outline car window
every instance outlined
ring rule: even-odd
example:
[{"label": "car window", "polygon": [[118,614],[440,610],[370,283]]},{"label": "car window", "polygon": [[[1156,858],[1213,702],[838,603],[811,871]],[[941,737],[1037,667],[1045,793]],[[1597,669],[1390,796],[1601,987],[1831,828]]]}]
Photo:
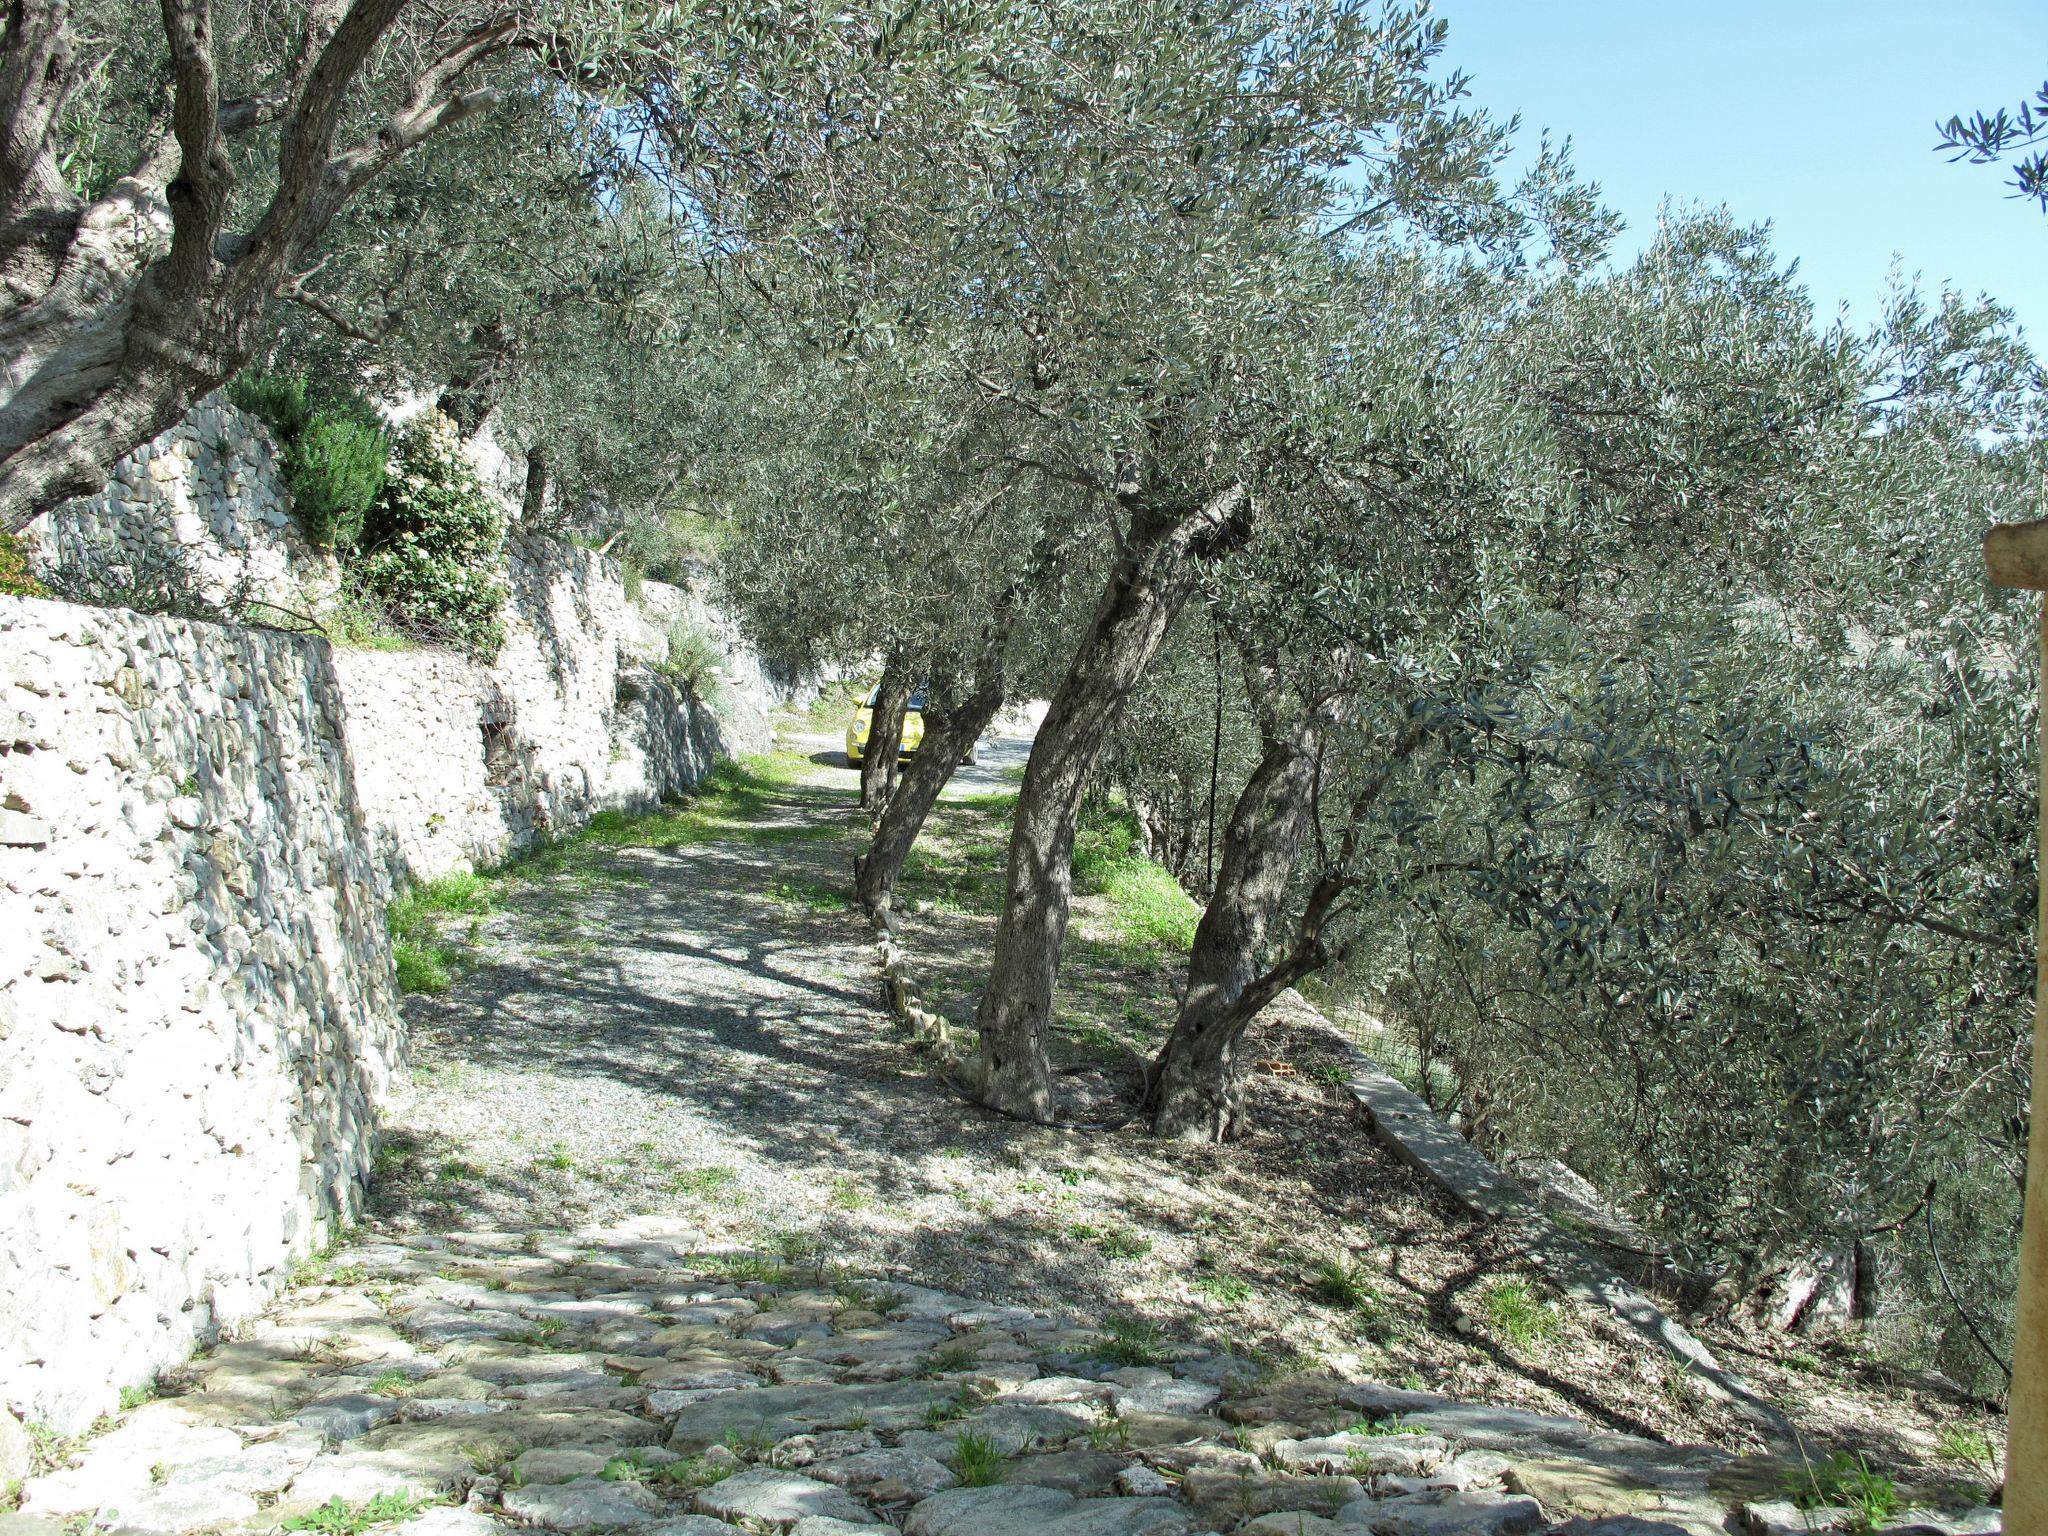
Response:
[{"label": "car window", "polygon": [[[926,706],[926,695],[922,689],[912,695],[907,707],[911,711],[922,712]],[[865,698],[861,707],[871,709],[875,707],[879,698],[879,685],[876,685]]]}]

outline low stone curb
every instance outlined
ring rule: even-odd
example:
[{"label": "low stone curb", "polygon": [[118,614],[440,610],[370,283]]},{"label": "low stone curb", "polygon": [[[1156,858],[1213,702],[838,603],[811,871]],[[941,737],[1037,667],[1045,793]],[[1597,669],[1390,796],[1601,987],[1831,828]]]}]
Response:
[{"label": "low stone curb", "polygon": [[1338,1031],[1318,1010],[1294,993],[1286,1001],[1325,1032],[1350,1069],[1342,1087],[1362,1109],[1374,1136],[1405,1164],[1422,1174],[1469,1212],[1503,1226],[1516,1245],[1568,1296],[1609,1313],[1670,1356],[1710,1393],[1738,1411],[1758,1429],[1774,1449],[1787,1450],[1797,1445],[1797,1434],[1787,1417],[1737,1374],[1723,1367],[1703,1343],[1604,1263],[1591,1248],[1562,1229],[1512,1177],[1495,1166],[1416,1095]]}]

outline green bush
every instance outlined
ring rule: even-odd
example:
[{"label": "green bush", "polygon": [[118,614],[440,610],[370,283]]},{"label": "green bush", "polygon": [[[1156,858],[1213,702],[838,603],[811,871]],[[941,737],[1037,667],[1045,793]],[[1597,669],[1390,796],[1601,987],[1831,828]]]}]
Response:
[{"label": "green bush", "polygon": [[324,548],[349,549],[357,544],[366,515],[385,485],[390,448],[387,436],[373,418],[354,410],[321,408],[285,453],[284,476],[294,516],[310,539]]},{"label": "green bush", "polygon": [[345,550],[356,545],[366,512],[378,497],[386,477],[390,445],[375,409],[360,396],[346,390],[315,391],[303,375],[241,375],[227,389],[229,401],[266,423],[279,444],[281,468],[293,515],[304,533],[320,547]]},{"label": "green bush", "polygon": [[305,428],[312,414],[307,381],[304,375],[241,374],[229,383],[226,392],[231,403],[261,420],[270,428],[282,447],[295,440]]},{"label": "green bush", "polygon": [[506,593],[496,577],[507,526],[506,514],[484,489],[461,449],[454,423],[435,410],[413,423],[397,439],[383,490],[365,513],[362,538],[366,551],[359,568],[366,588],[384,603],[394,620],[421,638],[454,645],[488,661],[504,639],[499,617]]}]

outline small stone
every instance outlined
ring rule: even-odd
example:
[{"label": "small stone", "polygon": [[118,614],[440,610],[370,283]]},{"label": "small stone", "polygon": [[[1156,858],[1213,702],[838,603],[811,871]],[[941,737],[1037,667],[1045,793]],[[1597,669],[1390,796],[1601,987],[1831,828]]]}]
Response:
[{"label": "small stone", "polygon": [[1811,1532],[1828,1530],[1848,1523],[1852,1513],[1846,1509],[1827,1507],[1803,1509],[1788,1500],[1771,1500],[1745,1504],[1741,1509],[1742,1528],[1752,1536],[1807,1536]]},{"label": "small stone", "polygon": [[982,1488],[956,1488],[936,1495],[913,1508],[904,1526],[906,1536],[1035,1536],[1055,1532],[1062,1536],[1182,1536],[1192,1528],[1187,1511],[1173,1500],[1142,1498],[1077,1499],[1058,1490],[1028,1485],[1000,1484]]},{"label": "small stone", "polygon": [[1339,1527],[1368,1527],[1378,1536],[1529,1536],[1547,1526],[1542,1510],[1533,1499],[1478,1492],[1449,1492],[1398,1497],[1390,1500],[1360,1500],[1341,1509],[1336,1517]]},{"label": "small stone", "polygon": [[32,1463],[33,1455],[29,1436],[20,1421],[4,1409],[0,1409],[0,1487],[26,1476]]},{"label": "small stone", "polygon": [[813,1476],[845,1488],[873,1502],[889,1504],[914,1502],[956,1485],[959,1479],[950,1468],[929,1456],[901,1449],[874,1449],[835,1459],[817,1461],[812,1468]]},{"label": "small stone", "polygon": [[1221,1388],[1205,1382],[1181,1379],[1156,1368],[1130,1367],[1111,1372],[1108,1381],[1113,1384],[1118,1412],[1198,1414],[1209,1408],[1221,1395]]},{"label": "small stone", "polygon": [[787,1528],[806,1515],[823,1515],[857,1524],[874,1525],[876,1521],[866,1508],[840,1488],[804,1475],[759,1466],[703,1488],[695,1500],[700,1511],[736,1523],[742,1520],[754,1520],[778,1529]]},{"label": "small stone", "polygon": [[398,1417],[402,1406],[399,1400],[366,1394],[345,1394],[314,1401],[301,1408],[294,1418],[296,1422],[323,1435],[331,1441],[343,1442],[359,1438],[381,1425]]},{"label": "small stone", "polygon": [[1119,1492],[1129,1497],[1167,1497],[1173,1494],[1176,1486],[1174,1482],[1151,1467],[1139,1465],[1124,1468],[1117,1476],[1116,1483]]},{"label": "small stone", "polygon": [[1511,1462],[1503,1477],[1508,1490],[1534,1498],[1554,1518],[1581,1516],[1601,1518],[1633,1514],[1658,1502],[1658,1491],[1634,1484],[1617,1468],[1563,1460]]},{"label": "small stone", "polygon": [[1110,1493],[1125,1465],[1123,1458],[1106,1453],[1082,1450],[1072,1450],[1045,1455],[1027,1457],[1013,1465],[1005,1475],[1004,1481],[1013,1484],[1027,1484],[1055,1488],[1082,1497]]},{"label": "small stone", "polygon": [[140,1536],[173,1536],[202,1527],[245,1518],[259,1513],[259,1504],[251,1495],[215,1485],[186,1485],[155,1488],[146,1493],[123,1496],[118,1505],[103,1509],[95,1522],[103,1529],[112,1529]]},{"label": "small stone", "polygon": [[1299,1511],[1285,1511],[1258,1516],[1236,1528],[1236,1536],[1339,1536],[1340,1528],[1324,1517]]}]

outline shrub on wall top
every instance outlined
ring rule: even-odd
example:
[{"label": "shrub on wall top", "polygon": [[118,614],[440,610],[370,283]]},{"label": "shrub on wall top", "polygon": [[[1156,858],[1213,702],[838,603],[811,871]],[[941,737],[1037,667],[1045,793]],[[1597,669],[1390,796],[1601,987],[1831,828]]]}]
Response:
[{"label": "shrub on wall top", "polygon": [[356,545],[365,515],[383,487],[390,445],[375,409],[363,397],[345,390],[314,392],[303,375],[242,375],[229,384],[229,401],[267,423],[280,445],[282,473],[292,512],[302,531],[319,547],[344,551]]},{"label": "shrub on wall top", "polygon": [[366,550],[360,567],[365,583],[398,622],[423,639],[454,645],[485,659],[493,657],[504,638],[499,618],[506,592],[497,578],[507,526],[506,511],[485,492],[472,465],[462,452],[456,425],[442,413],[430,410],[399,434],[383,488],[363,519],[362,540]]},{"label": "shrub on wall top", "polygon": [[323,548],[348,549],[357,545],[366,514],[385,485],[390,446],[384,431],[375,420],[353,412],[324,410],[317,412],[291,446],[285,461],[285,479],[293,513],[306,533]]}]

